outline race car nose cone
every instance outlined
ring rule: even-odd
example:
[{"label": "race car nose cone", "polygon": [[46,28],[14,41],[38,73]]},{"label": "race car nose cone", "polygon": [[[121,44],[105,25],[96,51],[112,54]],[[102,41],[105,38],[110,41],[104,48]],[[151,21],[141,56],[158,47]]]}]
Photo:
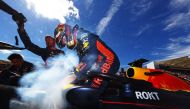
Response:
[{"label": "race car nose cone", "polygon": [[97,107],[99,102],[99,95],[96,89],[81,87],[77,87],[79,88],[74,88],[68,91],[66,95],[66,99],[67,99],[69,103],[78,107],[85,107],[85,108],[89,107],[91,109]]}]

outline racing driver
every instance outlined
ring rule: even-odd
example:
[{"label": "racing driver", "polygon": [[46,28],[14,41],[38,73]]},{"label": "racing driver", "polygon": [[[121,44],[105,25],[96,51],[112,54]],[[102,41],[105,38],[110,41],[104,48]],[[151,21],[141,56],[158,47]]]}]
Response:
[{"label": "racing driver", "polygon": [[113,50],[108,47],[99,37],[99,36],[92,33],[79,27],[80,26],[76,25],[73,27],[67,24],[58,24],[54,32],[54,36],[58,47],[62,48],[66,46],[67,46],[68,49],[74,50],[76,51],[78,56],[79,56],[79,65],[75,68],[74,73],[75,71],[76,78],[74,82],[75,83],[82,85],[86,85],[86,86],[94,88],[99,89],[100,93],[102,93],[107,85],[109,83],[101,77],[100,76],[96,77],[92,77],[91,79],[88,79],[88,73],[86,72],[92,72],[106,74],[115,74],[118,70],[120,66],[120,62],[117,56],[113,51]]}]

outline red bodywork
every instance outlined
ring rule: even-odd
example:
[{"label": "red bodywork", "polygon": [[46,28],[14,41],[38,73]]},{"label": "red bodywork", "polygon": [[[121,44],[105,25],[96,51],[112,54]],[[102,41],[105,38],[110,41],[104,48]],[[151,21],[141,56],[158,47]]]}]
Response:
[{"label": "red bodywork", "polygon": [[[161,70],[155,69],[148,69],[144,68],[132,67],[134,70],[134,76],[131,78],[144,80],[150,82],[151,82],[154,87],[156,88],[168,90],[173,91],[180,91],[178,90],[186,91],[190,92],[190,85],[188,83],[181,79],[177,77],[172,75],[167,72]],[[146,73],[149,73],[147,76]],[[159,72],[161,73],[158,73]]]}]

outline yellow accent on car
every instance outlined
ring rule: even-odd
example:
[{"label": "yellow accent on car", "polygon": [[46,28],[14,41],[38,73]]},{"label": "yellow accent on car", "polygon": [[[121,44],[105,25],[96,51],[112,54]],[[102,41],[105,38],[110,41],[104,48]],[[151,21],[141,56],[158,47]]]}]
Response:
[{"label": "yellow accent on car", "polygon": [[148,72],[150,72],[150,70],[145,68],[132,67],[134,70],[134,76],[131,78],[135,79],[144,80],[148,80],[149,76],[147,76],[143,73]]},{"label": "yellow accent on car", "polygon": [[68,89],[76,86],[73,84],[68,84],[64,86],[63,87],[64,91],[66,89]]}]

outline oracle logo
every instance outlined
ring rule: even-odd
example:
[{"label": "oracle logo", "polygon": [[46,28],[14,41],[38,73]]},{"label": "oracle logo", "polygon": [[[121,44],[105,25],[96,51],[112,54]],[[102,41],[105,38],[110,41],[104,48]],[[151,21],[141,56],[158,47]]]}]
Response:
[{"label": "oracle logo", "polygon": [[149,92],[141,91],[143,92],[137,91],[135,91],[136,98],[138,99],[151,100],[160,100],[159,95],[158,97],[158,92]]}]

